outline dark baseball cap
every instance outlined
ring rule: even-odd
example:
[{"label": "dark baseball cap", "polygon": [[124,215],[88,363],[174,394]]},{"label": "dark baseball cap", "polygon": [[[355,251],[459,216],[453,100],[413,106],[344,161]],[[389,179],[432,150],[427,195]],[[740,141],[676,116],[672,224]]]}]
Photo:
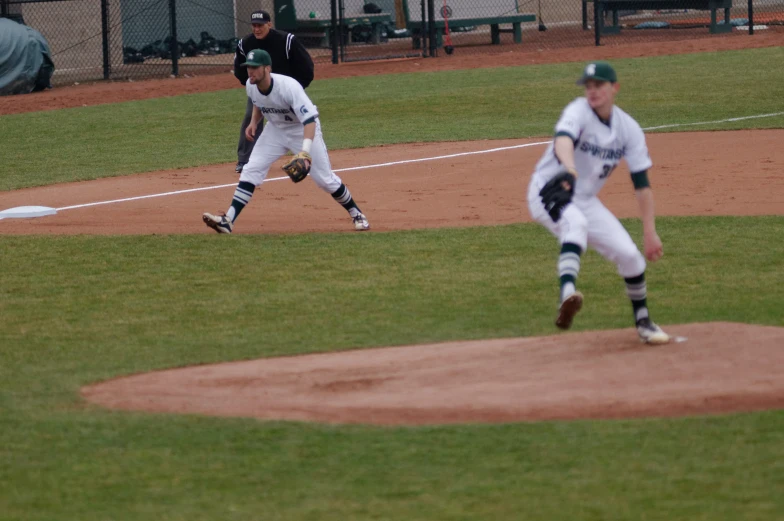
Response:
[{"label": "dark baseball cap", "polygon": [[604,81],[613,83],[617,83],[617,76],[615,71],[609,63],[602,61],[598,61],[587,64],[583,71],[581,78],[577,80],[576,85],[584,85],[587,80],[591,80]]},{"label": "dark baseball cap", "polygon": [[261,10],[257,10],[259,11],[254,11],[251,15],[250,24],[258,24],[271,22],[271,18],[268,12]]},{"label": "dark baseball cap", "polygon": [[261,66],[270,66],[272,63],[271,57],[268,52],[260,49],[255,49],[248,52],[245,62],[240,64],[242,66],[260,67]]}]

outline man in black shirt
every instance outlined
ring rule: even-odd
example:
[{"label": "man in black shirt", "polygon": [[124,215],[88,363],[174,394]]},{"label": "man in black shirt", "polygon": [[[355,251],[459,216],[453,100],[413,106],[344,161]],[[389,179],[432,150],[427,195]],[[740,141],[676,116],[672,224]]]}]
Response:
[{"label": "man in black shirt", "polygon": [[[307,88],[314,78],[314,65],[312,59],[306,49],[292,34],[271,28],[271,18],[269,13],[265,11],[254,11],[251,16],[253,31],[238,43],[234,58],[234,74],[244,87],[248,78],[247,68],[240,65],[246,61],[247,53],[255,49],[261,49],[267,52],[272,58],[272,72],[292,77],[300,83],[303,88]],[[240,174],[244,166],[248,161],[256,141],[247,141],[245,134],[245,130],[251,121],[253,109],[253,103],[248,98],[244,118],[242,122],[240,137],[237,150],[238,160],[235,171]],[[258,137],[262,131],[263,122],[260,121],[254,135]]]}]

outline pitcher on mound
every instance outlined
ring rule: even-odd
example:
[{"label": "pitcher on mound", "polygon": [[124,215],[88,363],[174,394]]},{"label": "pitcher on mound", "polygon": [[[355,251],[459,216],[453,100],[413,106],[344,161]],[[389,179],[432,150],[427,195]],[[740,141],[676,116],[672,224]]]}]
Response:
[{"label": "pitcher on mound", "polygon": [[[576,287],[582,253],[590,246],[605,258],[616,264],[618,272],[625,282],[627,295],[631,301],[637,333],[642,343],[661,344],[669,342],[670,337],[652,321],[648,307],[645,277],[646,259],[656,262],[663,254],[662,242],[656,233],[653,196],[647,172],[652,165],[642,128],[634,119],[614,104],[619,87],[615,70],[606,61],[587,64],[577,84],[583,86],[585,95],[574,100],[565,108],[555,127],[555,137],[537,165],[528,188],[528,205],[531,216],[558,237],[561,246],[558,267],[560,282],[560,304],[555,324],[562,329],[568,329],[582,307],[584,296]],[[622,158],[629,168],[642,219],[645,257],[639,250],[619,220],[600,202],[597,195]]]}]

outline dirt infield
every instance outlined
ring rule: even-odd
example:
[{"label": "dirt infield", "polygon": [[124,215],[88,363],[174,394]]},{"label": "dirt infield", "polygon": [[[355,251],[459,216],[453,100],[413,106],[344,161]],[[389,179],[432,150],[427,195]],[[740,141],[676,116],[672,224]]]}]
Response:
[{"label": "dirt infield", "polygon": [[[543,151],[543,144],[524,148],[339,173],[370,218],[374,231],[386,231],[419,228],[508,224],[530,220],[525,204],[525,192],[531,170]],[[219,165],[73,183],[0,193],[0,209],[38,204],[58,208],[193,189],[222,188],[63,210],[52,216],[29,219],[7,219],[0,222],[0,234],[129,234],[212,233],[199,219],[203,211],[222,212],[228,207],[237,179],[232,164]],[[655,165],[650,174],[659,215],[760,215],[781,214],[784,210],[784,178],[777,174],[784,170],[783,130],[760,130],[731,132],[652,134],[647,139]],[[353,231],[348,214],[310,181],[295,185],[287,178],[263,184],[236,224],[235,233],[288,233]],[[335,169],[491,149],[547,141],[543,139],[401,145],[331,152],[330,156]],[[628,174],[622,166],[614,173],[601,193],[605,202],[619,217],[636,217],[638,213]],[[286,175],[274,166],[270,177]]]},{"label": "dirt infield", "polygon": [[108,407],[133,410],[328,422],[398,425],[669,416],[732,412],[784,407],[784,350],[776,349],[784,343],[784,328],[725,323],[670,326],[670,333],[681,336],[680,341],[657,347],[640,345],[633,330],[572,333],[546,337],[517,338],[363,350],[237,362],[161,371],[122,378],[84,388],[81,393],[88,401]]}]

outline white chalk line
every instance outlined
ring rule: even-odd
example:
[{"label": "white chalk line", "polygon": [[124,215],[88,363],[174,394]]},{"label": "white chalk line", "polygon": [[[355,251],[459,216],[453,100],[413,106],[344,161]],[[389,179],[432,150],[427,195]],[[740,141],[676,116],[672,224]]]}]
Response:
[{"label": "white chalk line", "polygon": [[643,129],[645,131],[679,127],[693,126],[722,123],[732,122],[778,116],[784,115],[784,111],[775,113],[738,117],[725,119],[721,120],[713,121],[689,123],[680,123],[656,126],[654,127],[647,127]]},{"label": "white chalk line", "polygon": [[[541,142],[529,143],[476,151],[464,152],[446,155],[414,159],[396,161],[355,167],[351,167],[332,170],[335,172],[342,172],[375,168],[411,163],[444,159],[477,154],[482,154],[546,144],[551,141]],[[235,187],[237,183],[235,183],[190,189],[120,199],[69,206],[55,209],[59,211],[115,203],[181,194],[185,193],[209,190],[231,187]],[[289,179],[288,175],[281,177],[265,179],[263,183]]]},{"label": "white chalk line", "polygon": [[[206,187],[174,191],[170,192],[132,197],[105,201],[89,203],[58,208],[56,210],[59,212],[65,210],[75,209],[108,204],[132,201],[136,200],[147,199],[180,194],[230,187],[234,187],[238,184],[236,183]],[[276,179],[270,179],[271,181]]]},{"label": "white chalk line", "polygon": [[[549,144],[551,140],[537,142],[473,151],[415,159],[400,160],[383,163],[337,169],[333,172],[343,172],[376,168],[413,163],[446,159],[472,155],[491,153]],[[146,199],[232,187],[236,186],[237,182],[233,183],[154,194],[69,206],[57,208],[57,212],[66,210]],[[678,123],[642,128],[646,131],[661,129],[724,123],[779,116],[784,115],[784,111],[773,113],[747,116],[711,121],[688,123]],[[288,176],[266,179],[264,183],[288,179]]]}]

